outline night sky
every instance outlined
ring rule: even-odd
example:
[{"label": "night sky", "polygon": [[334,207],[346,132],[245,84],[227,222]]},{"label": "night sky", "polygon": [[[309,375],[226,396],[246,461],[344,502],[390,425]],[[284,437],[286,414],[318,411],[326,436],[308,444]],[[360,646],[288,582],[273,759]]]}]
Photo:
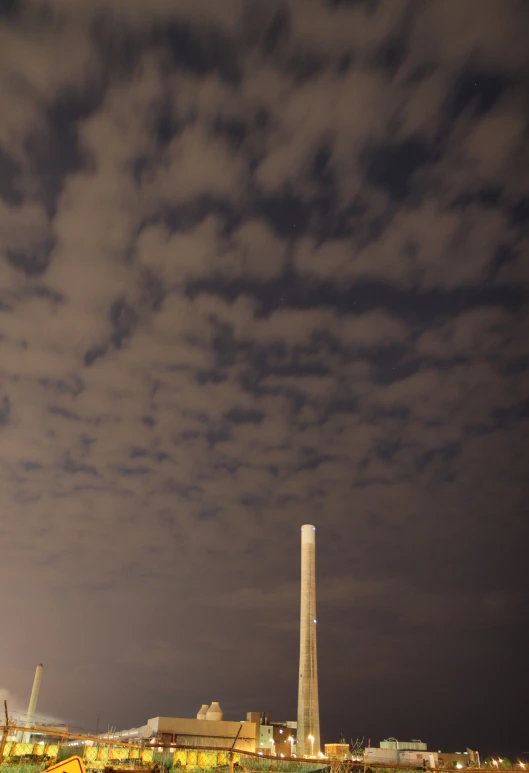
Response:
[{"label": "night sky", "polygon": [[347,738],[422,738],[435,750],[496,752],[527,749],[528,650],[529,360],[529,3],[525,0],[289,0],[29,0],[0,3],[0,690],[12,709],[26,708],[36,663],[45,663],[40,712],[86,729],[139,726],[156,715],[195,716],[200,704],[218,699],[227,718],[242,719],[248,710],[269,710],[275,719],[296,719],[298,652],[300,526],[311,522],[317,526],[318,626],[322,737],[326,742]]}]

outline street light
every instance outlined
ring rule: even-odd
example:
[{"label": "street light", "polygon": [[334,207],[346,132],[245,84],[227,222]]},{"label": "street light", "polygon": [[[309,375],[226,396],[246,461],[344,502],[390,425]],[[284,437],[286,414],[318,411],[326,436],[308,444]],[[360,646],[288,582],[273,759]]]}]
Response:
[{"label": "street light", "polygon": [[291,734],[287,740],[290,742],[291,748],[291,758],[293,755],[293,745],[294,739],[292,735]]},{"label": "street light", "polygon": [[314,736],[312,735],[308,735],[308,739],[310,740],[311,744],[311,757],[313,757],[314,741]]}]

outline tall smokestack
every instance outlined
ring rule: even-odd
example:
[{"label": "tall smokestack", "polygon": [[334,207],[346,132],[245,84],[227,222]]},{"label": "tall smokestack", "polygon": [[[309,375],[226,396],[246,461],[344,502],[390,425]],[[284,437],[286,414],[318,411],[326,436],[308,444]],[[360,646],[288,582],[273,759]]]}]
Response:
[{"label": "tall smokestack", "polygon": [[315,553],[315,527],[311,525],[303,525],[301,531],[301,594],[300,617],[300,653],[297,732],[297,756],[316,755],[320,752],[320,733],[318,687],[316,627],[317,623],[316,612]]},{"label": "tall smokestack", "polygon": [[35,715],[43,671],[43,665],[39,664],[36,669],[33,685],[26,718],[28,727],[33,726],[35,719]]}]

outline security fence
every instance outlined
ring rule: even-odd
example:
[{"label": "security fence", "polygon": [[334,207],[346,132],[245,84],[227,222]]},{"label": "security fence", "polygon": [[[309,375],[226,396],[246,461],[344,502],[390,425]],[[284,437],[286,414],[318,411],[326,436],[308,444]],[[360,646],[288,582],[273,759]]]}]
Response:
[{"label": "security fence", "polygon": [[146,769],[153,768],[155,752],[153,748],[107,740],[97,736],[79,735],[65,732],[59,735],[46,727],[9,726],[0,726],[1,739],[0,744],[0,768],[7,766],[22,766],[30,773],[30,769],[42,770],[55,763],[72,756],[80,756],[87,770],[98,771],[113,768]]},{"label": "security fence", "polygon": [[11,773],[37,773],[56,763],[73,756],[80,756],[88,773],[131,771],[147,771],[151,773],[200,773],[206,771],[220,773],[316,773],[329,765],[327,761],[277,757],[231,748],[191,747],[153,743],[132,743],[122,742],[100,736],[78,735],[65,732],[59,735],[45,727],[0,726],[0,772]]},{"label": "security fence", "polygon": [[[398,773],[417,773],[417,768],[401,765],[373,765],[363,759],[353,760],[343,760],[320,758],[311,759],[268,755],[261,752],[240,751],[236,748],[192,747],[177,745],[160,745],[156,742],[131,743],[119,741],[107,737],[59,732],[48,727],[0,726],[0,773],[39,773],[54,764],[73,756],[80,756],[88,773],[130,773],[137,771],[148,773]],[[453,769],[436,768],[436,773],[454,773]],[[516,773],[523,773],[518,767]]]}]

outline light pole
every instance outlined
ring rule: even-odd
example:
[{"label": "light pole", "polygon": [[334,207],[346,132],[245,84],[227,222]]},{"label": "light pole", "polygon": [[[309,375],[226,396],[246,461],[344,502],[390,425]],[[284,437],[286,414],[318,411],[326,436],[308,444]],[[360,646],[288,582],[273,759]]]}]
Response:
[{"label": "light pole", "polygon": [[313,757],[314,741],[314,737],[313,735],[309,735],[308,738],[310,740],[311,744],[311,757]]},{"label": "light pole", "polygon": [[293,745],[294,739],[292,735],[291,734],[287,740],[290,742],[291,748],[291,758],[293,755]]}]

